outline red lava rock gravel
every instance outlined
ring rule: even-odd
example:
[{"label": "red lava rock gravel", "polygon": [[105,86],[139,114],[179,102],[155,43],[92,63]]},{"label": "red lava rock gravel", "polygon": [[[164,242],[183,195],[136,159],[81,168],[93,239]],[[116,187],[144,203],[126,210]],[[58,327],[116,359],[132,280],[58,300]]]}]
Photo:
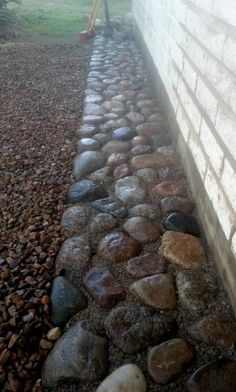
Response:
[{"label": "red lava rock gravel", "polygon": [[[88,60],[90,49],[81,46],[76,42],[56,41],[51,43],[39,44],[19,44],[0,47],[0,132],[1,136],[0,159],[0,200],[1,206],[0,219],[1,223],[0,228],[1,235],[0,246],[0,391],[41,391],[39,378],[42,364],[53,344],[55,330],[48,334],[53,327],[49,320],[50,294],[51,281],[54,275],[54,259],[64,239],[59,224],[62,213],[65,208],[66,193],[71,180],[71,168],[75,145],[72,140],[72,136],[78,127],[82,110]],[[56,331],[59,338],[61,332]]]}]

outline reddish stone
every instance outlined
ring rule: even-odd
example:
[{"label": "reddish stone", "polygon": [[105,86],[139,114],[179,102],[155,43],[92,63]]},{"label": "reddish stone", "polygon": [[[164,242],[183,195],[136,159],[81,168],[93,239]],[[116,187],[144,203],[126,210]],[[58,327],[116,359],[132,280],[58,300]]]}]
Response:
[{"label": "reddish stone", "polygon": [[111,307],[118,302],[125,298],[125,293],[119,283],[116,279],[108,269],[103,267],[94,267],[89,271],[83,279],[83,283],[85,287],[89,293],[100,306],[105,307]]},{"label": "reddish stone", "polygon": [[158,123],[150,122],[146,123],[145,123],[138,125],[136,128],[136,132],[137,130],[138,135],[144,136],[148,135],[147,136],[155,135],[161,131],[160,126]]},{"label": "reddish stone", "polygon": [[129,175],[129,168],[127,164],[124,164],[117,166],[113,173],[114,178],[118,180],[118,179],[123,178]]},{"label": "reddish stone", "polygon": [[159,169],[163,167],[176,165],[176,161],[173,157],[165,155],[161,153],[156,152],[152,154],[148,154],[140,155],[135,157],[131,160],[131,164],[134,169],[153,168]]},{"label": "reddish stone", "polygon": [[152,194],[158,197],[175,196],[186,196],[187,191],[183,183],[182,182],[172,181],[163,181],[163,182],[155,186],[152,190]]},{"label": "reddish stone", "polygon": [[140,145],[145,145],[149,144],[148,138],[144,136],[138,136],[134,137],[131,141],[131,143],[133,146]]}]

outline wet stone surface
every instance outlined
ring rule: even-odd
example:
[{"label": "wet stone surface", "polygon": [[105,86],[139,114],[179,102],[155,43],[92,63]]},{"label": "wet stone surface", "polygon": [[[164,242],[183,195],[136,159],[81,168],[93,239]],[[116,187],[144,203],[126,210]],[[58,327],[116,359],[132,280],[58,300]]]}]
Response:
[{"label": "wet stone surface", "polygon": [[[61,228],[67,238],[62,245],[55,262],[55,275],[48,287],[51,292],[51,306],[49,297],[42,300],[51,310],[51,316],[58,328],[50,323],[50,333],[45,333],[40,341],[42,355],[52,350],[45,362],[42,376],[45,392],[131,392],[157,392],[210,391],[230,392],[236,390],[235,373],[235,322],[226,293],[219,281],[214,263],[208,252],[203,230],[199,230],[197,214],[176,149],[155,92],[150,86],[142,57],[134,41],[124,40],[118,33],[119,39],[111,40],[96,36],[88,75],[83,118],[79,130],[75,125],[75,135],[74,182],[69,187],[67,199],[68,205],[61,218]],[[7,299],[9,304],[3,312],[4,319],[0,324],[0,332],[17,322],[15,315],[22,305],[26,307],[27,317],[33,317],[29,324],[34,329],[34,316],[31,310],[35,302],[30,300],[23,305],[16,281],[17,293]],[[11,333],[7,342],[0,340],[0,378],[9,360],[19,349],[17,334]],[[8,282],[8,270],[3,269],[0,276]],[[25,280],[34,287],[34,277],[26,275]],[[229,359],[225,362],[207,363],[225,356]],[[14,266],[15,260],[8,262]]]}]

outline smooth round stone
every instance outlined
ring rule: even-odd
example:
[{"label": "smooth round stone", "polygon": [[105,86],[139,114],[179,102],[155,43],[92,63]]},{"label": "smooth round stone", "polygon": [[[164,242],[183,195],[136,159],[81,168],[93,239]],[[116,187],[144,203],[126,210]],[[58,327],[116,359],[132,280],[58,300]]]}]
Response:
[{"label": "smooth round stone", "polygon": [[53,280],[52,288],[50,300],[51,300],[51,320],[54,325],[59,327],[63,326],[68,322],[70,318],[81,310],[86,308],[88,306],[88,302],[86,297],[80,289],[76,287],[68,280],[64,277],[60,276]]},{"label": "smooth round stone", "polygon": [[56,260],[56,269],[64,268],[67,276],[71,281],[76,280],[76,276],[80,274],[88,269],[91,263],[90,259],[91,255],[91,251],[89,243],[87,239],[82,236],[76,236],[78,237],[73,237],[66,240],[62,245],[58,253]]},{"label": "smooth round stone", "polygon": [[192,338],[198,341],[206,343],[223,347],[227,350],[233,347],[236,340],[236,322],[225,315],[219,314],[211,314],[204,317],[196,323],[188,328],[188,332]]},{"label": "smooth round stone", "polygon": [[100,147],[100,143],[94,139],[90,138],[83,138],[79,140],[77,144],[77,148],[79,153],[86,151],[94,151],[99,150]]},{"label": "smooth round stone", "polygon": [[141,244],[137,241],[131,238],[120,232],[114,232],[105,236],[99,243],[97,251],[98,256],[102,258],[104,261],[115,262],[122,262],[139,255],[142,249]]},{"label": "smooth round stone", "polygon": [[144,116],[141,114],[137,112],[132,111],[126,114],[126,118],[132,123],[136,125],[137,125],[143,122],[144,120]]},{"label": "smooth round stone", "polygon": [[134,169],[152,168],[159,169],[163,167],[169,166],[173,166],[177,163],[176,162],[175,158],[167,156],[161,153],[155,152],[156,153],[140,155],[133,158],[132,157],[131,164]]},{"label": "smooth round stone", "polygon": [[101,233],[112,229],[118,226],[118,220],[111,215],[112,214],[104,213],[100,213],[93,218],[91,223],[89,227],[90,231],[94,232],[95,233]]},{"label": "smooth round stone", "polygon": [[86,151],[76,156],[74,160],[74,165],[73,174],[76,180],[79,180],[98,169],[99,169],[104,166],[106,160],[104,155],[100,152],[96,151]]},{"label": "smooth round stone", "polygon": [[155,241],[160,237],[161,233],[161,228],[158,224],[154,224],[153,221],[152,221],[145,217],[133,217],[128,220],[127,220],[123,226],[123,230],[128,233],[129,236],[142,243],[147,243]]},{"label": "smooth round stone", "polygon": [[88,103],[92,103],[99,104],[103,102],[103,97],[101,95],[95,94],[88,94],[85,99],[85,102]]},{"label": "smooth round stone", "polygon": [[187,269],[196,269],[200,267],[206,260],[205,251],[199,239],[191,235],[174,231],[168,231],[163,234],[162,239],[161,245],[159,249],[159,254],[163,257],[165,257],[168,261]]},{"label": "smooth round stone", "polygon": [[124,203],[137,203],[141,202],[145,199],[146,195],[146,193],[141,184],[140,180],[135,176],[128,176],[117,181],[115,185],[115,196]]},{"label": "smooth round stone", "polygon": [[138,204],[130,209],[129,214],[130,216],[135,217],[145,217],[154,220],[158,219],[160,216],[160,210],[158,206],[149,204]]},{"label": "smooth round stone", "polygon": [[177,275],[176,282],[178,293],[179,299],[182,306],[194,314],[197,312],[201,312],[207,309],[207,310],[214,309],[218,294],[218,290],[215,279],[214,279],[208,274],[201,271],[182,271]]},{"label": "smooth round stone", "polygon": [[88,206],[80,205],[82,206],[78,205],[66,209],[63,214],[60,223],[61,227],[66,234],[70,236],[77,234],[79,234],[84,230],[88,223],[91,215],[91,210]]},{"label": "smooth round stone", "polygon": [[130,148],[130,144],[129,142],[119,141],[110,141],[102,147],[102,152],[107,155],[109,155],[113,153],[125,153],[129,152]]},{"label": "smooth round stone", "polygon": [[170,145],[172,142],[171,138],[167,135],[163,134],[158,134],[160,135],[156,135],[152,136],[152,139],[153,147],[156,149],[161,147]]},{"label": "smooth round stone", "polygon": [[136,132],[137,130],[138,135],[143,136],[150,136],[148,137],[155,135],[160,132],[160,127],[159,123],[149,122],[150,123],[145,123],[141,124],[136,127]]},{"label": "smooth round stone", "polygon": [[103,308],[112,307],[118,302],[123,300],[125,297],[125,293],[117,280],[107,268],[103,267],[94,267],[89,271],[83,279],[83,284],[86,289],[95,301]]},{"label": "smooth round stone", "polygon": [[[101,92],[103,91],[105,87],[103,83],[102,82],[94,81],[95,82],[91,82],[87,84],[87,88],[92,89],[97,92]],[[103,64],[99,63],[97,64],[93,63],[95,64],[90,64],[91,66],[93,65],[97,65],[99,66]]]},{"label": "smooth round stone", "polygon": [[107,165],[113,167],[118,166],[127,162],[128,158],[128,154],[124,153],[114,153],[110,155],[107,161]]},{"label": "smooth round stone", "polygon": [[80,321],[68,329],[57,342],[44,363],[42,375],[43,385],[46,386],[57,387],[58,380],[69,379],[77,381],[93,381],[98,380],[105,375],[107,367],[108,357],[108,345],[106,340],[89,331],[89,322],[85,321]]},{"label": "smooth round stone", "polygon": [[90,173],[90,177],[89,175],[90,180],[97,182],[105,183],[110,182],[112,181],[112,177],[111,175],[112,171],[111,167],[106,166],[102,168],[97,170],[91,174]]},{"label": "smooth round stone", "polygon": [[83,124],[90,124],[97,125],[103,123],[105,120],[103,116],[99,115],[85,115],[82,120]]},{"label": "smooth round stone", "polygon": [[149,118],[149,122],[155,122],[161,124],[165,122],[163,115],[162,115],[159,113],[156,113],[152,114]]},{"label": "smooth round stone", "polygon": [[96,127],[93,125],[87,124],[83,124],[85,125],[81,125],[79,129],[76,132],[77,135],[81,137],[88,137],[93,136],[96,131]]},{"label": "smooth round stone", "polygon": [[191,213],[193,211],[194,205],[192,201],[186,198],[178,196],[171,196],[169,197],[165,197],[161,199],[159,203],[163,214],[165,214],[176,211],[181,212],[187,214]]},{"label": "smooth round stone", "polygon": [[173,379],[184,371],[191,363],[195,355],[195,351],[191,344],[183,339],[173,339],[154,347],[148,352],[147,363],[148,371],[150,375],[156,383],[164,385],[168,383]]},{"label": "smooth round stone", "polygon": [[163,223],[164,228],[167,230],[178,231],[193,235],[199,237],[201,235],[199,226],[197,221],[195,217],[190,214],[186,214],[177,212],[173,212],[175,213],[172,213],[166,217]]},{"label": "smooth round stone", "polygon": [[151,192],[152,192],[153,195],[158,197],[175,196],[186,196],[187,191],[183,183],[178,181],[164,181],[154,187]]},{"label": "smooth round stone", "polygon": [[121,127],[123,128],[119,128],[114,131],[113,130],[112,137],[113,140],[126,141],[131,139],[136,135],[136,131],[132,128],[126,127]]},{"label": "smooth round stone", "polygon": [[127,364],[117,369],[106,378],[97,389],[96,392],[129,392],[133,391],[138,392],[147,392],[147,386],[145,378],[143,374],[138,366],[134,364]]},{"label": "smooth round stone", "polygon": [[135,156],[141,155],[143,154],[147,154],[152,152],[152,147],[149,145],[138,145],[134,146],[131,150],[131,154]]},{"label": "smooth round stone", "polygon": [[101,133],[97,133],[99,134],[95,134],[93,137],[93,139],[94,139],[99,142],[100,145],[102,146],[108,142],[109,140],[109,136],[105,134]]},{"label": "smooth round stone", "polygon": [[116,218],[121,219],[125,218],[128,214],[127,210],[124,206],[118,199],[111,197],[107,198],[106,198],[95,201],[92,203],[92,207],[93,207],[99,211],[106,213],[109,213]]},{"label": "smooth round stone", "polygon": [[221,359],[214,361],[210,362],[203,366],[193,373],[186,383],[185,388],[186,392],[235,392],[236,388],[236,362],[231,361],[226,359]]},{"label": "smooth round stone", "polygon": [[105,101],[102,106],[108,110],[109,111],[113,109],[114,108],[122,108],[123,110],[124,106],[123,103],[119,102],[121,101],[112,100],[110,101]]},{"label": "smooth round stone", "polygon": [[130,287],[130,292],[138,296],[143,303],[156,309],[162,310],[167,309],[176,309],[176,297],[174,283],[173,279],[170,275],[166,274],[156,274],[156,275],[145,277],[133,283]]},{"label": "smooth round stone", "polygon": [[127,164],[122,164],[115,168],[115,171],[114,169],[113,175],[116,180],[123,178],[129,175],[130,173],[130,172],[129,168]]},{"label": "smooth round stone", "polygon": [[143,168],[145,169],[141,169],[137,170],[135,174],[145,183],[149,185],[154,185],[158,180],[157,172],[155,169],[149,168]]},{"label": "smooth round stone", "polygon": [[91,115],[101,116],[105,114],[106,112],[105,108],[103,106],[93,103],[86,103],[84,107],[84,116]]},{"label": "smooth round stone", "polygon": [[153,100],[148,99],[144,99],[142,100],[141,100],[137,102],[137,106],[141,109],[147,107],[151,107],[155,106],[155,101]]},{"label": "smooth round stone", "polygon": [[146,145],[150,144],[148,138],[144,136],[136,136],[131,140],[131,144],[134,146],[141,145]]},{"label": "smooth round stone", "polygon": [[103,198],[108,196],[106,189],[90,180],[81,180],[71,185],[68,191],[67,199],[69,203],[77,203],[86,201],[92,201]]},{"label": "smooth round stone", "polygon": [[111,99],[115,101],[125,102],[127,99],[128,98],[124,95],[120,94],[115,96]]},{"label": "smooth round stone", "polygon": [[127,127],[128,125],[128,120],[124,118],[121,118],[117,120],[117,125],[118,129],[120,127]]},{"label": "smooth round stone", "polygon": [[165,269],[165,263],[163,259],[159,256],[155,254],[151,254],[147,253],[149,254],[142,255],[129,260],[127,265],[126,268],[127,273],[134,278],[138,278],[138,279],[160,273],[163,273]]}]

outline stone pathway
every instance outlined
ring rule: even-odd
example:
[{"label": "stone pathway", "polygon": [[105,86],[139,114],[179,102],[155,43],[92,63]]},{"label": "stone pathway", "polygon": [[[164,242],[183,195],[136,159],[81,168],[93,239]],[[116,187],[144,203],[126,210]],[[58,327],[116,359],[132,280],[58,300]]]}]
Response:
[{"label": "stone pathway", "polygon": [[61,225],[68,237],[62,246],[56,260],[57,276],[52,284],[51,301],[52,321],[55,326],[55,345],[44,364],[42,379],[45,390],[64,391],[109,392],[184,391],[232,392],[236,390],[236,357],[234,347],[236,340],[236,326],[228,298],[217,276],[216,269],[208,253],[202,229],[199,224],[183,170],[165,125],[165,119],[159,108],[158,100],[148,82],[142,57],[133,41],[120,42],[108,41],[100,37],[95,40],[93,53],[90,63],[82,124],[76,133],[78,153],[74,161],[74,182],[68,190],[68,208],[62,216]]}]

